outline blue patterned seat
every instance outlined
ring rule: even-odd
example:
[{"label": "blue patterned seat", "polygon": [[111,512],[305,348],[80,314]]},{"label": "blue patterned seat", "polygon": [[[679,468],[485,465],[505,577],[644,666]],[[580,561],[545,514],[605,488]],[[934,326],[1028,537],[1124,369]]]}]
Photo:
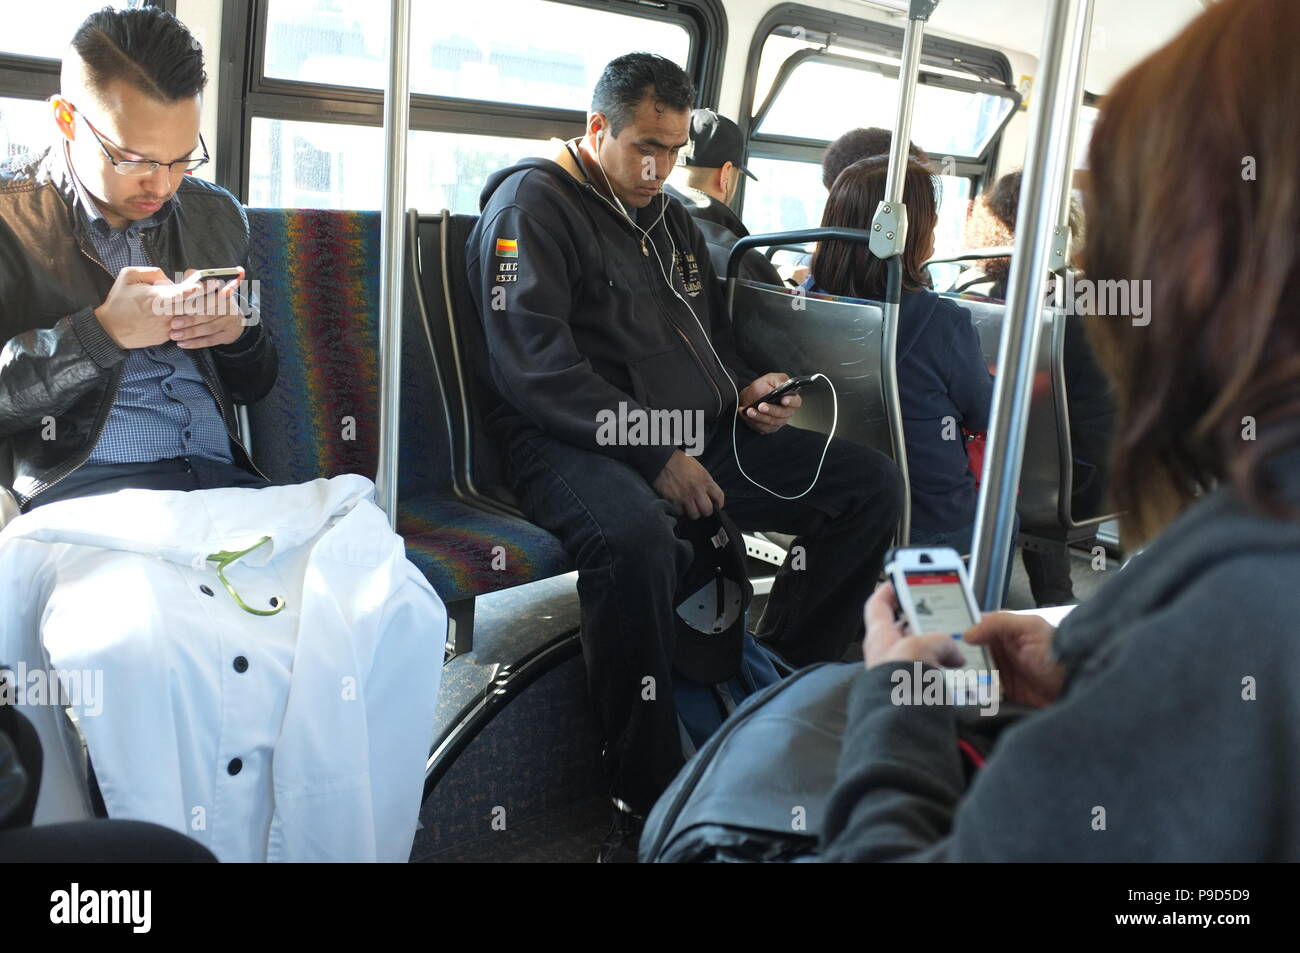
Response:
[{"label": "blue patterned seat", "polygon": [[[267,398],[249,408],[253,453],[260,469],[273,481],[293,483],[350,472],[374,478],[378,456],[378,345],[380,214],[318,210],[249,209],[251,244],[247,276],[260,282],[261,315],[279,351],[280,369],[276,387]],[[555,538],[527,521],[490,512],[457,500],[452,489],[452,466],[448,422],[408,257],[404,294],[398,532],[405,538],[408,555],[447,604],[566,572],[570,562]]]}]

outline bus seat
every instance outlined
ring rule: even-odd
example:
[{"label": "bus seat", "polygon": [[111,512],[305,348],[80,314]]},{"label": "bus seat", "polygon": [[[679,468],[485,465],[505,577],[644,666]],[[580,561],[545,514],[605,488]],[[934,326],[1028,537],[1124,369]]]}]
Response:
[{"label": "bus seat", "polygon": [[[778,368],[792,375],[822,373],[833,382],[840,403],[836,435],[878,450],[893,459],[889,422],[880,373],[883,336],[883,311],[878,303],[818,294],[803,293],[741,279],[736,282],[733,316],[737,347],[742,357],[754,368]],[[818,384],[803,391],[798,426],[824,433],[830,433],[833,405],[829,389]]]},{"label": "bus seat", "polygon": [[[274,481],[298,482],[350,472],[374,477],[378,456],[379,361],[378,356],[380,215],[374,212],[250,209],[251,246],[248,273],[261,281],[261,313],[280,353],[280,374],[274,391],[248,410],[258,467]],[[549,534],[526,522],[474,507],[456,498],[451,485],[451,452],[445,412],[420,308],[412,253],[407,257],[402,359],[403,368],[397,530],[405,539],[408,557],[420,569],[457,619],[457,607],[475,596],[567,571],[567,559]]]},{"label": "bus seat", "polygon": [[422,283],[433,347],[446,374],[447,395],[455,460],[453,480],[458,495],[473,503],[521,517],[518,502],[509,485],[505,463],[496,444],[485,432],[486,409],[496,398],[487,380],[488,354],[481,322],[470,293],[464,244],[478,217],[470,215],[453,215],[446,211],[436,216],[421,216],[418,228]]},{"label": "bus seat", "polygon": [[[1021,535],[1061,542],[1074,542],[1092,536],[1101,522],[1115,517],[1102,503],[1104,492],[1089,492],[1081,512],[1074,511],[1079,500],[1073,492],[1076,456],[1066,379],[1067,334],[1075,341],[1082,340],[1082,315],[1068,315],[1056,309],[1044,309],[1040,316],[1043,323],[1035,369],[1017,509],[1021,519]],[[997,362],[1002,324],[1007,309],[1004,302],[975,296],[948,295],[970,311],[986,361],[992,369]]]}]

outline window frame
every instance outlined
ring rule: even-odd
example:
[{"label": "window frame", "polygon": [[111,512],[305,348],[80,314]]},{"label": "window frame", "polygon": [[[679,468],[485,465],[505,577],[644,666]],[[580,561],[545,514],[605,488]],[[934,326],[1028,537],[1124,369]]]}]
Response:
[{"label": "window frame", "polygon": [[[221,81],[223,90],[238,90],[238,95],[223,96],[218,118],[218,133],[223,147],[218,151],[216,181],[246,202],[249,192],[252,123],[254,118],[383,127],[383,91],[264,77],[268,0],[226,0],[223,8]],[[535,139],[571,134],[586,121],[585,111],[411,93],[409,130]],[[685,27],[690,40],[689,69],[697,88],[697,105],[716,101],[726,40],[726,19],[721,0],[668,0],[652,3],[635,0],[548,0],[554,2],[674,23]]]},{"label": "window frame", "polygon": [[[905,31],[901,27],[841,14],[833,14],[799,3],[787,3],[771,8],[755,28],[746,62],[746,76],[751,78],[742,89],[741,122],[748,157],[818,163],[831,140],[814,140],[797,137],[755,133],[756,128],[794,69],[814,56],[835,60],[851,58],[810,47],[807,51],[797,51],[783,61],[757,113],[754,109],[759,96],[758,73],[766,41],[783,26],[795,24],[803,29],[805,41],[830,40],[869,52],[901,59]],[[1011,63],[1001,51],[927,34],[922,43],[921,66],[955,70],[991,81],[987,90],[976,80],[950,80],[959,88],[976,89],[999,95],[1010,93],[1019,104],[1020,96],[1013,84]],[[955,157],[954,175],[972,180],[971,197],[978,196],[991,172],[996,168],[1001,142],[1007,124],[1017,111],[1013,108],[979,157]],[[732,204],[738,211],[743,209],[747,182],[742,181]],[[950,78],[939,75],[934,84],[947,87]]]},{"label": "window frame", "polygon": [[[897,79],[900,69],[884,64],[876,64],[841,54],[826,52],[820,49],[809,48],[794,52],[782,62],[772,87],[752,119],[753,129],[759,129],[775,102],[797,70],[807,62],[825,63],[871,72]],[[1000,137],[1021,104],[1021,97],[1017,91],[969,80],[923,72],[918,77],[918,85],[962,92],[979,93],[1009,100],[1013,106],[989,138],[990,145]],[[752,138],[764,143],[818,144],[823,150],[830,140],[817,140],[773,133],[762,134],[755,132]],[[958,163],[980,164],[980,155],[953,155],[953,159]]]}]

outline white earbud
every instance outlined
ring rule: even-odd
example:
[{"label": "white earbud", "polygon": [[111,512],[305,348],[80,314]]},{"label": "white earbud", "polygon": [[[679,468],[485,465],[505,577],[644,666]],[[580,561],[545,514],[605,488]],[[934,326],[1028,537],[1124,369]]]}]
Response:
[{"label": "white earbud", "polygon": [[[753,485],[773,496],[786,500],[797,500],[811,492],[819,479],[830,444],[836,431],[838,416],[838,398],[833,383],[823,374],[812,375],[825,381],[830,386],[833,402],[831,431],[827,438],[812,480],[802,492],[792,496],[779,493],[751,477],[740,462],[736,437],[738,412],[732,415],[731,432],[733,456],[740,474]],[[667,288],[690,313],[720,368],[731,385],[738,409],[740,400],[738,386],[718,354],[705,327],[689,302],[676,290],[656,248],[654,258]],[[650,246],[655,247],[649,233],[665,219],[668,197],[661,192],[661,213],[649,229],[641,228],[616,196],[611,203],[598,189],[594,193],[613,209],[617,202],[617,209]],[[665,223],[664,227],[670,243],[669,263],[675,262],[677,252],[671,228]],[[598,164],[612,195],[613,191],[598,153]],[[605,132],[601,128],[597,133],[597,145]]]}]

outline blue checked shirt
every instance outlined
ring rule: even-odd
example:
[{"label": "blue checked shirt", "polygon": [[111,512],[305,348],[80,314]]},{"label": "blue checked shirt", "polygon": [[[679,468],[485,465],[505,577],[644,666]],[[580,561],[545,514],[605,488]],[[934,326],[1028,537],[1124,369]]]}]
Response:
[{"label": "blue checked shirt", "polygon": [[[170,341],[160,345],[129,350],[123,368],[119,391],[99,439],[86,465],[154,462],[178,457],[193,456],[233,463],[228,433],[211,392],[201,376],[191,354]],[[115,277],[124,266],[152,267],[143,245],[143,231],[159,226],[173,211],[174,197],[149,219],[131,223],[123,230],[112,229],[74,174],[81,213],[88,222],[88,235],[102,263]]]}]

